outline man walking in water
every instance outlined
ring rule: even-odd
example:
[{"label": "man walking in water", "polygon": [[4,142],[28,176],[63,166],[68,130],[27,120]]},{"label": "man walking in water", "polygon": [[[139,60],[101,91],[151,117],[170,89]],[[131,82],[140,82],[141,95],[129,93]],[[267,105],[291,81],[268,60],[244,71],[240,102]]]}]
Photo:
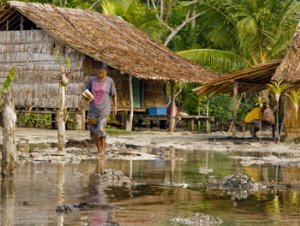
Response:
[{"label": "man walking in water", "polygon": [[114,116],[117,112],[117,98],[115,85],[113,79],[107,76],[109,71],[108,65],[102,64],[98,71],[98,75],[95,75],[90,78],[86,86],[86,90],[88,90],[92,95],[88,96],[88,95],[83,94],[90,102],[89,107],[89,111],[88,116],[90,131],[91,138],[95,143],[98,150],[98,158],[102,160],[105,156],[106,136],[106,132],[105,130],[107,122],[107,119],[110,114],[111,108],[111,102],[113,102],[113,112]]}]

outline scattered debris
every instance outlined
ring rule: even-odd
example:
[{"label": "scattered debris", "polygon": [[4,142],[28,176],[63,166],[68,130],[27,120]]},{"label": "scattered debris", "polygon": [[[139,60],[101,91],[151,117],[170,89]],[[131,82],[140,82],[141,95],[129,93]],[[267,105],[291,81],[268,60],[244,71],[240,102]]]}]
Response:
[{"label": "scattered debris", "polygon": [[233,200],[238,199],[245,199],[251,194],[259,189],[263,188],[267,188],[261,184],[255,182],[252,178],[246,175],[242,174],[238,174],[236,175],[231,175],[226,177],[221,187],[226,190]]},{"label": "scattered debris", "polygon": [[105,169],[104,172],[96,174],[96,176],[98,176],[99,183],[103,185],[104,186],[120,186],[127,185],[131,183],[131,181],[128,177],[124,175],[122,171],[110,169]]},{"label": "scattered debris", "polygon": [[116,206],[115,206],[108,204],[93,203],[89,203],[83,202],[84,203],[74,204],[64,204],[56,208],[56,212],[60,214],[67,214],[71,213],[74,209],[84,210],[89,209],[94,209],[107,210],[105,211],[112,210],[120,209]]},{"label": "scattered debris", "polygon": [[189,217],[186,218],[182,217],[177,217],[170,220],[172,222],[176,224],[174,225],[183,225],[181,224],[188,225],[195,225],[216,226],[221,225],[223,222],[220,218],[211,216],[210,215],[206,215],[202,213],[197,213]]}]

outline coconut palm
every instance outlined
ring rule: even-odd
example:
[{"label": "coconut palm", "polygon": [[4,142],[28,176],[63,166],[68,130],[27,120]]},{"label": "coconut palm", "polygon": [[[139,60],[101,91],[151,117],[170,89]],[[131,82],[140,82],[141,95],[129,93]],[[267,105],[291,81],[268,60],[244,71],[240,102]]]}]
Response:
[{"label": "coconut palm", "polygon": [[272,81],[271,84],[267,84],[267,86],[273,94],[275,98],[276,102],[276,122],[277,138],[279,142],[280,140],[279,123],[279,102],[281,94],[288,88],[288,85],[281,81],[277,82],[278,81]]},{"label": "coconut palm", "polygon": [[299,88],[297,89],[291,89],[289,93],[286,94],[289,98],[291,102],[292,102],[295,110],[295,117],[297,121],[298,119],[299,106],[300,96],[300,90]]},{"label": "coconut palm", "polygon": [[[202,45],[206,49],[194,49],[177,53],[180,55],[204,64],[220,64],[220,62],[225,61],[223,65],[228,65],[230,70],[234,70],[256,64],[265,62],[270,59],[279,58],[283,56],[294,33],[299,20],[299,14],[295,13],[299,11],[300,3],[293,0],[230,0],[226,1],[218,0],[198,0],[190,2],[191,6],[197,7],[198,12],[202,13],[200,18],[202,31],[206,33],[206,46]],[[227,58],[229,52],[238,56]],[[238,63],[228,63],[235,60]]]}]

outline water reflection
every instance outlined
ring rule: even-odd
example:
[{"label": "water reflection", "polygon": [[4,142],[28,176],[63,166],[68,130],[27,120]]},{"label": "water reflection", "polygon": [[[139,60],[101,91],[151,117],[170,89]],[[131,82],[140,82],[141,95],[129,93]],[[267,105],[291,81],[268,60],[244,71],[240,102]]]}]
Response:
[{"label": "water reflection", "polygon": [[[64,163],[61,163],[57,165],[57,205],[59,206],[63,205],[65,200],[64,199],[64,190],[65,176],[64,167],[65,169]],[[64,224],[64,216],[63,214],[59,214],[58,217],[58,226],[63,226]]]},{"label": "water reflection", "polygon": [[[170,149],[165,159],[159,159],[151,161],[123,160],[110,160],[84,161],[79,164],[50,164],[45,162],[39,163],[18,163],[15,178],[11,180],[1,181],[1,225],[119,225],[151,225],[155,226],[170,225],[169,219],[179,216],[188,216],[199,212],[221,218],[225,225],[252,225],[256,224],[275,225],[297,225],[300,220],[300,192],[298,187],[285,187],[285,189],[279,189],[275,186],[273,190],[264,190],[250,195],[246,200],[236,200],[235,206],[226,191],[197,187],[186,189],[182,187],[161,186],[167,182],[172,183],[186,183],[190,184],[204,182],[209,178],[213,177],[218,181],[222,181],[226,176],[238,173],[244,173],[252,177],[257,181],[272,182],[278,182],[278,186],[283,183],[288,183],[295,185],[300,184],[300,169],[295,166],[285,166],[266,164],[258,164],[247,166],[242,166],[239,160],[230,158],[227,153],[221,153],[190,151],[185,151]],[[137,184],[129,187],[106,187],[102,184],[99,176],[106,169],[120,170]],[[108,210],[97,208],[76,209],[68,215],[58,216],[55,210],[58,205],[65,204],[76,204],[84,202],[104,205],[111,204],[121,206],[120,210]],[[213,169],[203,174],[198,173],[201,167],[207,169]],[[28,205],[22,205],[27,201]]]},{"label": "water reflection", "polygon": [[1,183],[1,225],[9,226],[13,226],[14,224],[15,203],[15,188],[14,177],[10,177],[12,178],[2,178]]}]

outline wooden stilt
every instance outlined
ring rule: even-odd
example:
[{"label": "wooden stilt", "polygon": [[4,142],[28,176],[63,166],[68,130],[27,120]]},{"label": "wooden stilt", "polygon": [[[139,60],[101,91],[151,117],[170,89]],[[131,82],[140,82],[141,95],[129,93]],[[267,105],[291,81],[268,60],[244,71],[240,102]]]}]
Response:
[{"label": "wooden stilt", "polygon": [[233,87],[233,104],[232,119],[233,123],[232,128],[232,136],[235,137],[236,135],[236,128],[237,116],[237,112],[238,96],[238,84],[235,80]]},{"label": "wooden stilt", "polygon": [[129,77],[129,86],[130,102],[130,112],[129,116],[127,116],[126,126],[126,130],[128,131],[132,131],[133,119],[134,104],[133,95],[132,77],[130,74]]},{"label": "wooden stilt", "polygon": [[170,119],[169,130],[170,132],[174,132],[175,130],[175,118],[176,112],[175,95],[175,83],[172,81],[170,82],[171,86],[171,112]]},{"label": "wooden stilt", "polygon": [[[211,128],[210,121],[207,117],[206,122],[206,132],[209,133],[211,132]],[[207,97],[206,110],[206,116],[209,117],[209,105],[210,101],[209,97]]]},{"label": "wooden stilt", "polygon": [[59,108],[57,112],[57,116],[56,121],[57,119],[58,137],[58,152],[63,153],[64,153],[65,143],[65,111],[66,91],[66,87],[60,84],[60,104]]}]

